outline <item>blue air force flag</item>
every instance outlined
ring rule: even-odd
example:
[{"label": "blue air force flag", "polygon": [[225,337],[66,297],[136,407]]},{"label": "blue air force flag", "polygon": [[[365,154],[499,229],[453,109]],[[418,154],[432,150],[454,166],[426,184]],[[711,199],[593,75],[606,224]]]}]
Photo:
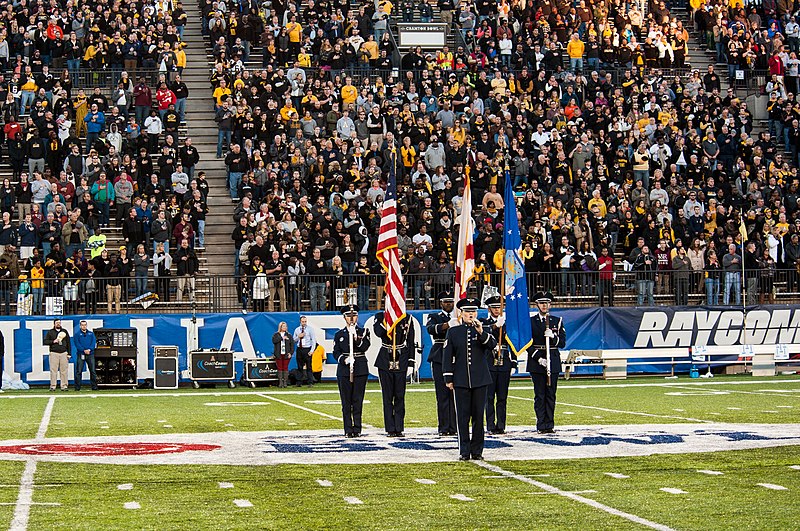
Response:
[{"label": "blue air force flag", "polygon": [[532,342],[531,324],[529,314],[529,301],[525,276],[524,262],[521,256],[521,242],[515,197],[509,172],[507,169],[505,173],[503,241],[504,257],[505,301],[506,309],[505,336],[511,350],[516,354],[526,349]]}]

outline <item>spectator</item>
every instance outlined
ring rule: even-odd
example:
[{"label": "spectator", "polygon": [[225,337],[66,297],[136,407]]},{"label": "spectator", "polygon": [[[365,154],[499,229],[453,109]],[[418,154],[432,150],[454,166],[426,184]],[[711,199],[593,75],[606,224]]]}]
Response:
[{"label": "spectator", "polygon": [[150,262],[150,258],[146,252],[144,243],[140,243],[137,247],[133,260],[133,265],[135,280],[135,288],[137,297],[144,294],[147,290],[147,285]]},{"label": "spectator", "polygon": [[167,251],[165,242],[156,242],[154,253],[152,258],[153,264],[153,272],[155,279],[155,292],[163,302],[170,302],[170,280],[172,261],[172,257]]},{"label": "spectator", "polygon": [[189,246],[189,240],[185,238],[180,241],[180,246],[176,254],[178,282],[177,301],[181,302],[184,297],[188,295],[190,301],[195,301],[195,278],[199,268],[199,261],[195,253]]}]

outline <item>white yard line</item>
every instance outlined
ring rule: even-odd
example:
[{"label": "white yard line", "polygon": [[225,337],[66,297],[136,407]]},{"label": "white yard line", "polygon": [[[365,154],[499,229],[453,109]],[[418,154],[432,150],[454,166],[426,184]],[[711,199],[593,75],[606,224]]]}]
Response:
[{"label": "white yard line", "polygon": [[594,508],[604,512],[659,531],[673,531],[672,528],[614,508],[589,498],[580,495],[573,492],[564,491],[556,487],[531,478],[508,471],[484,461],[471,461],[476,465],[496,473],[504,475],[536,487],[544,491],[561,496]]},{"label": "white yard line", "polygon": [[[780,390],[774,390],[766,392],[750,391],[746,391],[727,389],[721,390],[727,393],[731,393],[753,395],[757,395],[775,397],[779,397],[800,398],[800,394],[780,394]],[[689,387],[686,385],[681,386],[675,386],[674,389],[697,390],[693,387]]]},{"label": "white yard line", "polygon": [[[559,405],[564,406],[596,410],[613,413],[625,414],[656,418],[662,418],[680,420],[703,423],[713,423],[713,421],[698,419],[687,417],[668,415],[663,415],[640,412],[613,409],[594,406],[590,406],[578,404],[559,402]],[[534,398],[522,397],[516,396],[509,394],[508,398],[511,398],[533,402]]]},{"label": "white yard line", "polygon": [[[12,521],[9,529],[12,531],[27,531],[30,515],[30,507],[33,502],[34,478],[37,466],[36,460],[32,459],[28,459],[20,481],[18,497]],[[35,438],[40,441],[44,439],[51,419],[55,398],[54,396],[50,396],[46,406]]]},{"label": "white yard line", "polygon": [[330,419],[335,420],[340,420],[340,418],[303,406],[284,400],[274,397],[276,396],[259,393],[258,396],[272,400],[282,404],[286,405],[308,412]]}]

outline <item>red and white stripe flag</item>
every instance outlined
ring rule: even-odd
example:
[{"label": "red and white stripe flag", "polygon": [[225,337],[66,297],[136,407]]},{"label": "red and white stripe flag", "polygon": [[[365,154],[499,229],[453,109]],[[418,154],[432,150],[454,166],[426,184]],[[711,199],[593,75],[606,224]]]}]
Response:
[{"label": "red and white stripe flag", "polygon": [[457,258],[455,266],[455,282],[454,297],[456,301],[467,297],[467,292],[469,281],[473,278],[475,264],[474,241],[475,224],[472,215],[472,204],[469,174],[465,174],[465,185],[462,202],[461,212],[459,220],[459,230],[457,254]]},{"label": "red and white stripe flag", "polygon": [[[382,207],[379,234],[376,255],[386,273],[385,286],[385,293],[384,320],[388,333],[391,334],[398,321],[406,315],[406,303],[402,275],[400,267],[397,239],[397,203],[396,188],[395,163],[393,160],[391,167],[387,188]],[[392,157],[397,157],[394,151]]]}]

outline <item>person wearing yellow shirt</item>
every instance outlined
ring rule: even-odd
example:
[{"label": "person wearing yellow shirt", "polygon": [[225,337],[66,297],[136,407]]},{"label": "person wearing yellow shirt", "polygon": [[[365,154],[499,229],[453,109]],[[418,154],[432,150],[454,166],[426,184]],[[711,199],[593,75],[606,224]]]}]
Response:
[{"label": "person wearing yellow shirt", "polygon": [[287,99],[284,106],[280,110],[280,114],[282,119],[287,123],[292,119],[298,116],[297,110],[294,108],[290,99]]},{"label": "person wearing yellow shirt", "polygon": [[173,52],[176,58],[176,65],[178,73],[181,75],[186,66],[187,62],[186,54],[180,42],[175,42],[173,46]]},{"label": "person wearing yellow shirt", "polygon": [[38,87],[35,81],[32,73],[29,73],[27,78],[20,88],[21,92],[20,107],[20,112],[23,114],[27,114],[26,107],[30,107],[31,111],[33,107],[33,104]]},{"label": "person wearing yellow shirt", "polygon": [[297,60],[301,68],[311,68],[311,56],[306,48],[303,48],[301,52],[297,55]]},{"label": "person wearing yellow shirt", "polygon": [[401,158],[406,175],[410,174],[411,170],[417,162],[417,150],[411,143],[410,137],[403,137],[403,144],[400,149]]},{"label": "person wearing yellow shirt", "polygon": [[375,68],[377,65],[377,61],[379,57],[379,45],[375,40],[374,35],[369,35],[366,41],[361,45],[361,49],[366,55],[368,61],[371,68]]},{"label": "person wearing yellow shirt", "polygon": [[34,315],[41,314],[42,304],[44,296],[44,284],[45,270],[41,267],[41,258],[36,258],[34,264],[30,272],[31,284],[31,288],[33,296],[33,306],[32,310]]},{"label": "person wearing yellow shirt", "polygon": [[588,208],[590,212],[594,206],[598,207],[601,216],[604,217],[607,215],[607,206],[605,202],[602,198],[599,190],[594,190],[592,193],[592,199],[590,199],[588,203]]},{"label": "person wearing yellow shirt", "polygon": [[216,107],[217,109],[222,106],[223,101],[229,99],[232,94],[230,88],[227,87],[227,82],[223,79],[219,79],[219,85],[214,91],[212,95],[215,101]]},{"label": "person wearing yellow shirt", "polygon": [[300,51],[303,28],[297,21],[296,15],[292,15],[290,20],[286,27],[289,38],[289,52],[291,57],[296,57]]},{"label": "person wearing yellow shirt", "polygon": [[355,104],[358,95],[358,91],[356,87],[352,84],[352,78],[348,76],[345,81],[345,85],[341,88],[342,109],[347,109],[351,106]]},{"label": "person wearing yellow shirt", "polygon": [[573,33],[570,41],[567,46],[567,52],[570,58],[570,65],[573,72],[583,69],[583,57],[585,46],[583,42],[580,39],[577,33]]}]

